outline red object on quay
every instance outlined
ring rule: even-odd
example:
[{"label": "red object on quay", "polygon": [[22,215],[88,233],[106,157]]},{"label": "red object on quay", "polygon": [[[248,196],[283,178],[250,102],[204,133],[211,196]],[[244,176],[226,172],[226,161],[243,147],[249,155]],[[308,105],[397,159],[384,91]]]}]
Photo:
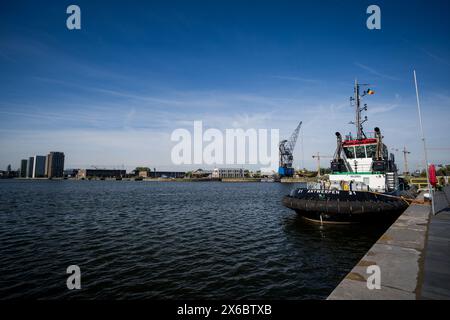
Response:
[{"label": "red object on quay", "polygon": [[431,164],[429,167],[429,181],[432,186],[435,187],[437,184],[436,170],[435,165]]}]

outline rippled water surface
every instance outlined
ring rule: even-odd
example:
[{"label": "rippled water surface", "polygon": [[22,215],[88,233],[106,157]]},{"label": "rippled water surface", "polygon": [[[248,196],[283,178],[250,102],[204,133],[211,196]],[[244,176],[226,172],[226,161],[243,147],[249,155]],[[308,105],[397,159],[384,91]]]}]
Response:
[{"label": "rippled water surface", "polygon": [[[281,198],[294,186],[276,183],[171,183],[120,181],[48,181],[0,180],[0,298],[67,298],[138,299],[144,298],[215,299],[249,298],[254,299],[321,299],[326,297],[382,233],[381,227],[345,226],[321,226],[304,221],[293,212],[281,205]],[[82,290],[69,291],[66,286],[66,268],[73,264],[80,266]]]}]

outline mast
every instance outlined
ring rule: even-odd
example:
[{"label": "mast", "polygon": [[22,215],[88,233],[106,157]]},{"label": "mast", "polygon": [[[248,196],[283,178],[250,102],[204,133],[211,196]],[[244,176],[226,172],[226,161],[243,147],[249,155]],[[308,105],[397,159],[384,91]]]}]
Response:
[{"label": "mast", "polygon": [[367,86],[367,84],[359,84],[355,78],[354,97],[350,97],[351,104],[355,106],[355,121],[351,121],[350,124],[354,124],[356,127],[356,139],[359,140],[366,138],[363,128],[362,124],[367,121],[367,116],[364,117],[364,120],[361,119],[361,115],[362,111],[367,111],[367,103],[361,108],[361,98],[368,94],[373,94],[373,91],[369,89],[368,90],[364,90],[362,95],[360,95],[360,86]]},{"label": "mast", "polygon": [[359,90],[359,84],[357,83],[357,79],[355,79],[355,86],[354,90],[355,94],[354,100],[355,99],[356,117],[355,121],[357,137],[358,140],[362,139],[362,135],[361,118],[360,99]]}]

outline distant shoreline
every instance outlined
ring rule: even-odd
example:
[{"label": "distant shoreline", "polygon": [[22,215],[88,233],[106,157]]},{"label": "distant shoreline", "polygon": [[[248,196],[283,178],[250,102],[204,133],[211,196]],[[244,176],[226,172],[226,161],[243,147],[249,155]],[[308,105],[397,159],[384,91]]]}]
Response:
[{"label": "distant shoreline", "polygon": [[[263,183],[272,183],[275,181],[265,181],[261,178],[226,178],[220,179],[198,178],[145,178],[141,179],[137,178],[122,178],[118,179],[114,178],[93,178],[89,179],[67,178],[51,178],[53,179],[45,178],[6,178],[1,180],[9,180],[32,181],[88,181],[118,181],[151,182],[212,182],[235,183],[254,183],[258,182]],[[305,178],[284,178],[279,182],[286,183],[296,183],[316,181],[316,178]]]}]

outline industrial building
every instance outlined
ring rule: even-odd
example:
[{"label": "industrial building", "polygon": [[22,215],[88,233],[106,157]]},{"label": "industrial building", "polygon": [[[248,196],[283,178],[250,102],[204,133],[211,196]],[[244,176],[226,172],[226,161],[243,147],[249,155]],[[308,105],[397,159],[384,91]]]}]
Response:
[{"label": "industrial building", "polygon": [[126,174],[126,170],[110,169],[79,169],[77,173],[77,178],[79,179],[100,178],[120,178],[125,176]]},{"label": "industrial building", "polygon": [[185,174],[185,172],[167,171],[154,171],[150,173],[150,177],[159,178],[184,178]]},{"label": "industrial building", "polygon": [[77,177],[77,176],[79,169],[65,169],[64,172],[64,177],[67,178],[73,178]]},{"label": "industrial building", "polygon": [[191,176],[194,178],[210,178],[212,175],[212,171],[208,170],[199,169],[192,171]]},{"label": "industrial building", "polygon": [[212,178],[221,178],[219,179],[226,178],[244,178],[245,173],[243,168],[215,168],[212,173]]},{"label": "industrial building", "polygon": [[170,171],[159,171],[153,170],[155,171],[147,170],[141,170],[136,173],[135,174],[142,178],[184,178],[185,174],[185,172]]}]

